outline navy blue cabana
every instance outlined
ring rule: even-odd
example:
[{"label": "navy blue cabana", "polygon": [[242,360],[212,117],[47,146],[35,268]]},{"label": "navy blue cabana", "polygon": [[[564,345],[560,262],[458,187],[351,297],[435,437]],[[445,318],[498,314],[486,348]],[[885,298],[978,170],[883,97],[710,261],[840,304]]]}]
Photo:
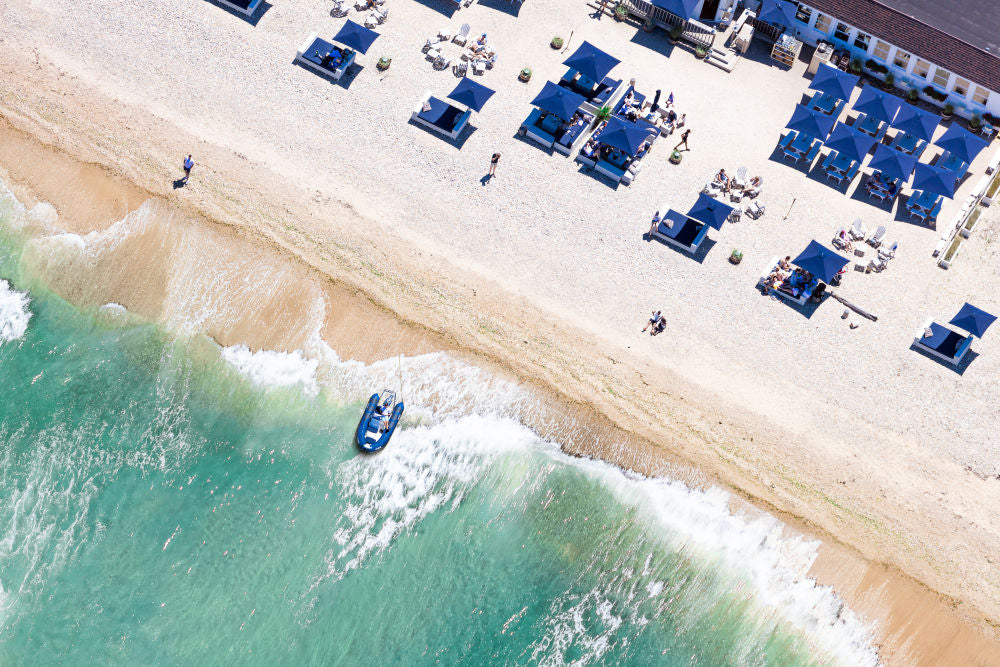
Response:
[{"label": "navy blue cabana", "polygon": [[938,140],[934,142],[937,146],[956,156],[966,163],[971,163],[980,152],[987,146],[987,142],[978,136],[972,134],[956,123],[952,123]]},{"label": "navy blue cabana", "polygon": [[865,86],[853,106],[854,111],[864,114],[878,123],[885,122],[892,122],[903,103],[902,99],[880,90],[873,86]]},{"label": "navy blue cabana", "polygon": [[849,100],[855,86],[858,80],[858,76],[842,71],[830,64],[822,63],[807,88],[815,90],[840,100]]},{"label": "navy blue cabana", "polygon": [[600,144],[618,149],[630,156],[636,155],[640,146],[650,135],[650,127],[641,127],[631,122],[625,121],[616,116],[612,116],[600,136]]},{"label": "navy blue cabana", "polygon": [[572,115],[587,99],[582,96],[547,80],[542,90],[532,101],[531,104],[562,119],[570,119]]},{"label": "navy blue cabana", "polygon": [[885,144],[879,144],[876,148],[874,155],[868,166],[873,169],[879,171],[888,179],[894,181],[898,179],[902,182],[906,182],[912,173],[917,162],[916,158],[905,153],[895,150]]},{"label": "navy blue cabana", "polygon": [[775,25],[790,27],[794,25],[795,17],[797,9],[793,4],[784,0],[762,0],[758,20]]},{"label": "navy blue cabana", "polygon": [[604,52],[585,40],[570,57],[565,60],[564,64],[596,82],[601,81],[621,61]]},{"label": "navy blue cabana", "polygon": [[915,190],[922,190],[925,194],[942,195],[949,198],[953,197],[957,182],[954,172],[931,165],[917,162],[915,169],[915,173],[911,187]]},{"label": "navy blue cabana", "polygon": [[860,162],[875,143],[875,138],[842,123],[838,123],[824,143],[827,148],[837,151],[844,158]]},{"label": "navy blue cabana", "polygon": [[809,138],[824,140],[829,133],[835,121],[832,117],[812,110],[798,103],[791,118],[785,127]]},{"label": "navy blue cabana", "polygon": [[485,102],[496,92],[469,78],[463,77],[455,88],[448,96],[448,98],[460,103],[475,111],[480,111]]},{"label": "navy blue cabana", "polygon": [[357,51],[365,54],[374,41],[380,34],[350,20],[347,20],[344,25],[332,40]]},{"label": "navy blue cabana", "polygon": [[823,282],[830,282],[849,261],[833,251],[813,240],[802,253],[795,258],[792,263],[812,274]]},{"label": "navy blue cabana", "polygon": [[695,9],[699,4],[701,0],[651,0],[651,4],[685,20],[692,18]]},{"label": "navy blue cabana", "polygon": [[702,193],[697,201],[688,212],[687,216],[704,223],[716,229],[721,229],[723,223],[727,220],[734,210],[734,208],[706,194]]},{"label": "navy blue cabana", "polygon": [[968,332],[972,335],[981,338],[990,325],[997,319],[994,315],[988,313],[966,302],[959,312],[949,323]]},{"label": "navy blue cabana", "polygon": [[900,108],[891,124],[892,127],[900,131],[926,141],[931,140],[938,123],[938,116],[922,110],[910,104],[903,104]]}]

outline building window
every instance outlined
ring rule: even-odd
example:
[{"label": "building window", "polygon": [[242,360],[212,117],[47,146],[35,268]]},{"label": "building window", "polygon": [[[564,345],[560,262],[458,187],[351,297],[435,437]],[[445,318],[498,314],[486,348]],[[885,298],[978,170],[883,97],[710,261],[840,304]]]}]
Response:
[{"label": "building window", "polygon": [[893,61],[894,66],[904,70],[908,69],[907,68],[912,55],[904,51],[897,49],[894,56]]},{"label": "building window", "polygon": [[932,79],[933,83],[943,89],[946,89],[951,76],[950,72],[942,68],[938,67],[935,71]]},{"label": "building window", "polygon": [[799,21],[807,25],[809,24],[812,12],[812,9],[802,4],[799,3],[795,18]]},{"label": "building window", "polygon": [[989,97],[989,91],[978,86],[976,86],[972,97],[972,101],[977,104],[985,106]]},{"label": "building window", "polygon": [[926,78],[929,72],[930,68],[930,63],[917,57],[916,63],[914,65],[912,73],[916,76],[923,78]]},{"label": "building window", "polygon": [[873,57],[883,61],[887,60],[889,51],[891,47],[889,44],[880,40],[876,40],[874,49],[872,53]]},{"label": "building window", "polygon": [[970,83],[968,81],[958,77],[956,77],[954,86],[953,87],[953,92],[958,95],[964,97],[967,95]]},{"label": "building window", "polygon": [[839,40],[843,42],[848,42],[850,29],[846,24],[838,22],[834,34],[834,38]]},{"label": "building window", "polygon": [[825,35],[829,33],[832,23],[832,19],[828,16],[821,14],[817,14],[814,26],[816,30]]},{"label": "building window", "polygon": [[854,41],[854,46],[864,51],[868,51],[871,36],[863,33],[859,31]]}]

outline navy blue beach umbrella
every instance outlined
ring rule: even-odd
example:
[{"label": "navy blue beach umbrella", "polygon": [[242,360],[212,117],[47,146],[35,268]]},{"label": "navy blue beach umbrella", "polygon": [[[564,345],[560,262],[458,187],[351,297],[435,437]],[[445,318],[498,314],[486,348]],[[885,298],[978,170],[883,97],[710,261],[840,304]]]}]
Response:
[{"label": "navy blue beach umbrella", "polygon": [[862,90],[857,101],[853,104],[853,110],[864,114],[878,122],[892,122],[903,103],[902,99],[871,86],[866,86]]},{"label": "navy blue beach umbrella", "polygon": [[794,25],[796,11],[796,7],[791,3],[784,0],[762,0],[758,20],[771,24],[789,27]]},{"label": "navy blue beach umbrella", "polygon": [[660,8],[685,20],[692,18],[695,9],[701,0],[650,0],[653,6]]},{"label": "navy blue beach umbrella", "polygon": [[997,318],[993,315],[986,312],[966,302],[959,312],[949,323],[968,332],[974,336],[981,338],[987,329]]},{"label": "navy blue beach umbrella", "polygon": [[927,193],[944,196],[949,198],[953,197],[957,182],[955,172],[928,164],[917,162],[915,169],[915,173],[911,187],[915,190],[921,190]]},{"label": "navy blue beach umbrella", "polygon": [[858,76],[848,73],[823,62],[819,67],[808,88],[841,100],[849,100],[855,86],[858,80]]},{"label": "navy blue beach umbrella", "polygon": [[903,104],[900,108],[891,124],[893,128],[926,141],[931,140],[938,123],[938,116],[922,110],[910,104]]},{"label": "navy blue beach umbrella", "polygon": [[978,136],[971,133],[954,122],[938,140],[934,142],[937,146],[957,156],[967,163],[971,163],[980,152],[987,146],[987,142]]},{"label": "navy blue beach umbrella", "polygon": [[572,115],[586,100],[583,96],[551,82],[547,81],[542,90],[530,104],[554,114],[558,117],[564,119],[569,119]]},{"label": "navy blue beach umbrella", "polygon": [[786,127],[808,137],[815,139],[825,140],[835,122],[834,118],[812,110],[798,103],[791,118]]},{"label": "navy blue beach umbrella", "polygon": [[899,179],[903,182],[907,181],[911,175],[917,162],[916,158],[883,144],[878,144],[872,159],[868,165],[873,169],[877,169],[887,178],[891,180]]},{"label": "navy blue beach umbrella", "polygon": [[334,37],[333,40],[350,48],[365,54],[380,33],[376,32],[354,22],[348,19],[344,25]]},{"label": "navy blue beach umbrella", "polygon": [[733,207],[706,194],[702,193],[687,214],[687,216],[709,225],[716,229],[720,229],[733,211]]},{"label": "navy blue beach umbrella", "polygon": [[563,64],[574,69],[582,74],[597,82],[601,81],[620,61],[585,40],[570,57],[565,60]]},{"label": "navy blue beach umbrella", "polygon": [[451,99],[464,105],[473,110],[478,112],[486,102],[495,92],[470,78],[463,77],[455,88],[448,96]]},{"label": "navy blue beach umbrella", "polygon": [[838,123],[833,129],[828,138],[824,143],[827,148],[835,150],[841,155],[854,161],[861,161],[875,143],[875,138],[842,123]]},{"label": "navy blue beach umbrella", "polygon": [[809,272],[824,282],[830,282],[848,262],[848,260],[813,240],[801,254],[793,260],[793,264]]},{"label": "navy blue beach umbrella", "polygon": [[648,127],[641,127],[633,123],[624,121],[618,117],[614,116],[609,119],[607,126],[600,136],[600,143],[620,150],[631,156],[637,153],[640,145],[649,137],[652,130]]}]

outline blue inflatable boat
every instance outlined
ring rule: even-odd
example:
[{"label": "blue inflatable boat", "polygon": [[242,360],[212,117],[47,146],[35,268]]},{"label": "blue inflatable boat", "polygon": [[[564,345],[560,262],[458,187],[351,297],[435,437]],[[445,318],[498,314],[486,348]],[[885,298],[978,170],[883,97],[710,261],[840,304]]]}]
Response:
[{"label": "blue inflatable boat", "polygon": [[373,394],[369,400],[358,427],[356,436],[358,445],[364,452],[377,452],[386,446],[392,436],[404,409],[404,402],[395,403],[395,393],[387,389],[380,394]]}]

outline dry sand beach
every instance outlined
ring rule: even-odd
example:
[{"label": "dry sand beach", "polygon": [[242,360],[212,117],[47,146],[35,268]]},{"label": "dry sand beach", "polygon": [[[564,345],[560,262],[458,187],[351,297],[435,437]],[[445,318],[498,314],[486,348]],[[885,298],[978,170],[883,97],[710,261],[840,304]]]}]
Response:
[{"label": "dry sand beach", "polygon": [[[334,348],[361,357],[397,350],[462,349],[572,402],[636,436],[610,448],[594,437],[569,438],[570,449],[650,473],[694,467],[688,478],[717,483],[827,539],[813,573],[878,622],[884,660],[905,664],[996,664],[1000,615],[1000,463],[994,400],[1000,368],[1000,339],[990,331],[961,375],[909,349],[914,331],[930,316],[946,321],[966,299],[996,313],[997,211],[991,208],[951,269],[942,271],[930,255],[940,235],[892,208],[868,204],[859,177],[846,191],[775,156],[783,125],[809,85],[803,61],[788,71],[772,66],[760,44],[729,74],[704,64],[664,36],[593,14],[586,3],[529,0],[517,16],[483,3],[445,17],[433,1],[389,0],[390,18],[360,71],[338,86],[292,64],[296,47],[313,30],[328,38],[340,26],[325,1],[277,2],[253,25],[203,0],[184,0],[150,11],[146,3],[12,0],[0,7],[3,135],[0,162],[14,182],[57,206],[59,226],[80,233],[102,230],[150,197],[159,199],[106,236],[114,254],[87,265],[89,279],[55,287],[82,302],[119,301],[130,309],[255,347],[300,349],[316,326],[330,342],[347,342],[352,318],[408,321],[380,350]],[[622,60],[614,75],[636,79],[641,92],[672,91],[693,132],[681,166],[666,162],[674,136],[657,142],[632,187],[617,187],[515,135],[543,81],[560,77],[565,56],[548,48],[550,37],[571,35],[570,50],[587,39]],[[798,253],[812,238],[826,244],[836,229],[858,217],[871,228],[883,223],[901,247],[887,272],[848,275],[839,293],[880,316],[877,323],[839,318],[843,308],[830,300],[805,312],[761,295],[753,286],[770,257]],[[490,35],[500,59],[480,80],[498,91],[459,142],[447,142],[406,121],[424,90],[446,95],[456,77],[432,69],[419,47],[437,29],[465,22]],[[714,247],[693,258],[642,238],[653,210],[663,202],[685,211],[719,166],[733,173],[741,164],[764,177],[767,214],[713,231]],[[255,278],[282,288],[268,300],[229,287],[280,255],[296,262]],[[666,333],[653,339],[638,332],[654,307],[668,315]],[[188,188],[173,190],[181,158],[191,151],[197,163]],[[996,143],[978,158],[956,201],[980,177]],[[155,259],[155,291],[128,280]],[[492,152],[503,152],[496,179],[482,183]],[[276,332],[258,324],[300,320],[301,330]],[[181,286],[216,299],[195,303],[178,295]],[[66,181],[89,197],[58,201]],[[385,74],[373,67],[381,53],[394,58]],[[731,247],[745,252],[738,267],[726,262]],[[535,71],[527,86],[515,74],[527,64]],[[950,220],[959,205],[948,201],[940,219]]]}]

